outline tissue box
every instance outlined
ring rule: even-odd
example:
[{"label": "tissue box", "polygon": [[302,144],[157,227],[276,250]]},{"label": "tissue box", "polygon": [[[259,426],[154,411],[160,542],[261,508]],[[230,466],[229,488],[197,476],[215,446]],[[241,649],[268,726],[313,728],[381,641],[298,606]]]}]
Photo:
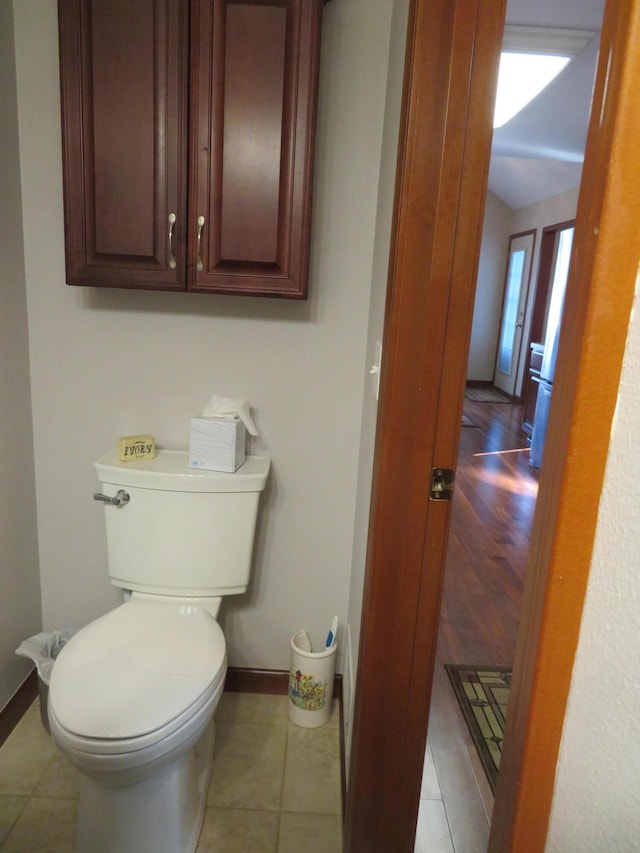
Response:
[{"label": "tissue box", "polygon": [[197,417],[191,419],[190,440],[190,467],[225,472],[235,472],[245,461],[246,430],[243,422],[238,418],[219,418]]}]

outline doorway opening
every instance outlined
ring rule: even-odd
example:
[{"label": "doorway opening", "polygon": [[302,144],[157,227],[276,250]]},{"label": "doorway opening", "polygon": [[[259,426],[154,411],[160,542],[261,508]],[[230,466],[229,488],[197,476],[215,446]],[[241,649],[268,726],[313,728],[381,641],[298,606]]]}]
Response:
[{"label": "doorway opening", "polygon": [[[566,281],[580,177],[579,171],[573,188],[554,195],[545,210],[545,199],[532,202],[529,221],[521,208],[512,213],[512,227],[502,271],[504,290],[500,300],[500,321],[496,328],[493,373],[485,383],[505,393],[509,399],[502,403],[465,401],[442,601],[424,773],[415,851],[427,850],[439,820],[451,842],[451,849],[482,853],[487,849],[495,795],[445,671],[445,664],[508,667],[513,665],[537,493],[541,453],[531,461],[531,445],[534,432],[543,440],[547,422],[543,411],[536,417],[536,395],[529,390],[538,362],[556,350],[564,287],[553,287],[555,272]],[[561,223],[552,224],[559,213],[565,217]],[[540,371],[535,379],[536,394],[540,386]]]},{"label": "doorway opening", "polygon": [[[462,406],[465,358],[468,346],[474,271],[465,279],[462,272],[472,270],[468,255],[475,254],[484,190],[476,166],[488,162],[486,140],[473,137],[479,99],[450,99],[467,117],[469,157],[459,160],[460,148],[448,144],[456,113],[443,111],[445,97],[470,77],[456,60],[464,47],[473,47],[462,13],[450,33],[460,37],[447,43],[448,89],[440,100],[425,58],[432,36],[443,45],[442,34],[418,2],[403,103],[416,107],[406,111],[403,127],[386,328],[387,337],[364,594],[350,779],[352,793],[347,802],[345,836],[352,850],[413,850],[420,774],[424,752],[439,610],[443,542],[448,532],[449,512],[441,500],[424,508],[433,465],[454,467]],[[606,285],[619,280],[601,258],[611,259],[581,216],[578,230],[576,258],[567,299],[573,308],[561,374],[563,393],[553,415],[553,476],[542,473],[543,497],[537,512],[532,563],[537,569],[533,585],[528,584],[524,620],[528,642],[519,644],[515,691],[518,701],[509,723],[518,737],[507,740],[506,761],[498,786],[492,832],[492,849],[507,849],[512,838],[521,848],[544,839],[572,663],[574,658],[597,513],[597,488],[601,487],[605,453],[589,454],[575,466],[575,454],[596,431],[606,453],[622,349],[620,345],[604,370],[593,355],[604,355],[612,324],[602,331],[585,308],[600,310],[611,298]],[[604,89],[604,67],[601,63],[595,97],[599,112],[606,92],[613,99],[603,127],[591,126],[589,183],[580,195],[583,215],[608,213],[626,240],[636,236],[617,213],[614,175],[607,171],[609,150],[631,137],[615,108],[629,110],[629,88]],[[625,25],[632,11],[610,3],[603,37],[607,50],[622,45],[613,66],[625,82],[633,77],[635,54],[627,52]],[[612,379],[607,387],[607,410],[593,413],[586,396],[584,374],[590,372]],[[478,70],[487,69],[496,53],[496,27],[485,43],[477,39],[487,29],[476,28]],[[433,245],[424,242],[430,220],[420,213],[430,201],[445,221]],[[424,144],[424,128],[435,113],[444,131],[438,151]],[[540,675],[550,676],[555,692],[543,715],[541,704],[550,692],[541,686]],[[553,642],[559,622],[569,642],[558,648]],[[581,594],[566,596],[567,571]],[[444,184],[440,196],[429,192],[438,175]],[[458,215],[454,230],[446,228],[452,207]],[[443,270],[452,273],[448,290],[442,286]],[[494,11],[489,4],[478,6],[479,14]],[[445,170],[429,168],[433,161],[447,165]],[[584,521],[577,539],[575,517]],[[594,350],[592,338],[605,349]]]},{"label": "doorway opening", "polygon": [[469,422],[461,431],[441,609],[428,734],[415,849],[417,853],[433,849],[433,833],[440,826],[451,845],[442,849],[471,853],[486,853],[495,794],[445,669],[446,664],[467,665],[480,668],[513,666],[532,524],[538,489],[538,472],[529,465],[529,448],[522,430],[522,404],[481,402],[465,400],[464,412]]}]

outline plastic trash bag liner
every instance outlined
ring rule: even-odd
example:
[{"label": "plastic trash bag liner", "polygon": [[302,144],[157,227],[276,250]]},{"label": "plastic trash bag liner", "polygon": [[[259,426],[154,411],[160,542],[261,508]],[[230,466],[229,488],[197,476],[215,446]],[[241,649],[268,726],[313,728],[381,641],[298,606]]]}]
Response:
[{"label": "plastic trash bag liner", "polygon": [[48,633],[40,633],[23,641],[15,652],[17,655],[29,658],[35,662],[39,678],[48,686],[50,682],[51,672],[56,658],[64,646],[75,633],[74,629],[64,629]]}]

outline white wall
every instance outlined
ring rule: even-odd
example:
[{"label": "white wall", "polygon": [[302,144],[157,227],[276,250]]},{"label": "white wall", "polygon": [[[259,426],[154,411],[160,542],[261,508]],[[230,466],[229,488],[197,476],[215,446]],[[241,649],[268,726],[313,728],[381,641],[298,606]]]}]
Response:
[{"label": "white wall", "polygon": [[[377,206],[372,282],[367,341],[367,366],[372,366],[376,360],[376,344],[383,341],[383,336],[393,204],[394,200],[398,141],[404,72],[404,61],[409,4],[409,0],[394,0],[391,21],[386,17],[378,22],[390,32],[389,54],[381,170]],[[347,657],[345,661],[343,687],[343,707],[345,727],[345,746],[347,769],[349,764],[351,740],[351,725],[358,654],[366,556],[374,448],[376,432],[377,402],[375,391],[376,377],[370,375],[366,383],[363,404],[355,527],[348,616],[348,628],[345,645]],[[368,73],[382,75],[386,69],[380,56]]]},{"label": "white wall", "polygon": [[559,853],[593,853],[638,850],[640,835],[640,659],[637,646],[640,633],[640,503],[636,478],[640,467],[640,448],[637,437],[640,414],[640,328],[637,313],[631,322],[598,519],[596,539],[557,772],[547,849]]},{"label": "white wall", "polygon": [[390,0],[340,0],[325,7],[318,129],[310,294],[308,303],[205,295],[103,291],[66,287],[64,277],[56,7],[54,0],[21,0],[15,6],[29,328],[43,616],[45,627],[80,626],[120,601],[107,579],[102,508],[91,499],[96,484],[92,462],[122,435],[150,431],[162,447],[187,448],[189,419],[214,392],[245,397],[253,405],[262,438],[252,446],[271,455],[274,469],[263,500],[252,585],[247,595],[226,601],[222,618],[232,665],[287,669],[290,634],[306,626],[317,643],[323,639],[333,612],[345,622],[349,588],[366,353],[367,325],[385,89]]},{"label": "white wall", "polygon": [[29,662],[15,656],[15,649],[23,639],[39,631],[41,626],[40,595],[38,574],[33,453],[29,385],[29,360],[21,212],[20,170],[13,40],[13,14],[11,3],[0,3],[0,152],[0,232],[2,243],[0,258],[0,285],[2,292],[2,309],[0,319],[0,452],[0,709],[7,703],[30,669]]},{"label": "white wall", "polygon": [[488,191],[486,200],[481,247],[480,251],[467,375],[467,380],[482,381],[492,381],[494,372],[504,290],[507,254],[508,250],[512,210],[495,195]]}]

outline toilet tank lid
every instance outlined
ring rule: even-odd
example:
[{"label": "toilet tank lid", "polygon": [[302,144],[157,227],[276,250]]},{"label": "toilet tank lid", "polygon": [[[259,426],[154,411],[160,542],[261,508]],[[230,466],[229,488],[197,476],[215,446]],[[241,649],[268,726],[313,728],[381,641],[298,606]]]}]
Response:
[{"label": "toilet tank lid", "polygon": [[189,468],[189,452],[176,450],[158,450],[154,459],[147,460],[120,462],[117,449],[113,449],[96,461],[95,466],[100,482],[125,486],[173,491],[198,492],[248,492],[263,491],[270,467],[270,459],[265,456],[247,456],[243,465],[232,473]]}]

